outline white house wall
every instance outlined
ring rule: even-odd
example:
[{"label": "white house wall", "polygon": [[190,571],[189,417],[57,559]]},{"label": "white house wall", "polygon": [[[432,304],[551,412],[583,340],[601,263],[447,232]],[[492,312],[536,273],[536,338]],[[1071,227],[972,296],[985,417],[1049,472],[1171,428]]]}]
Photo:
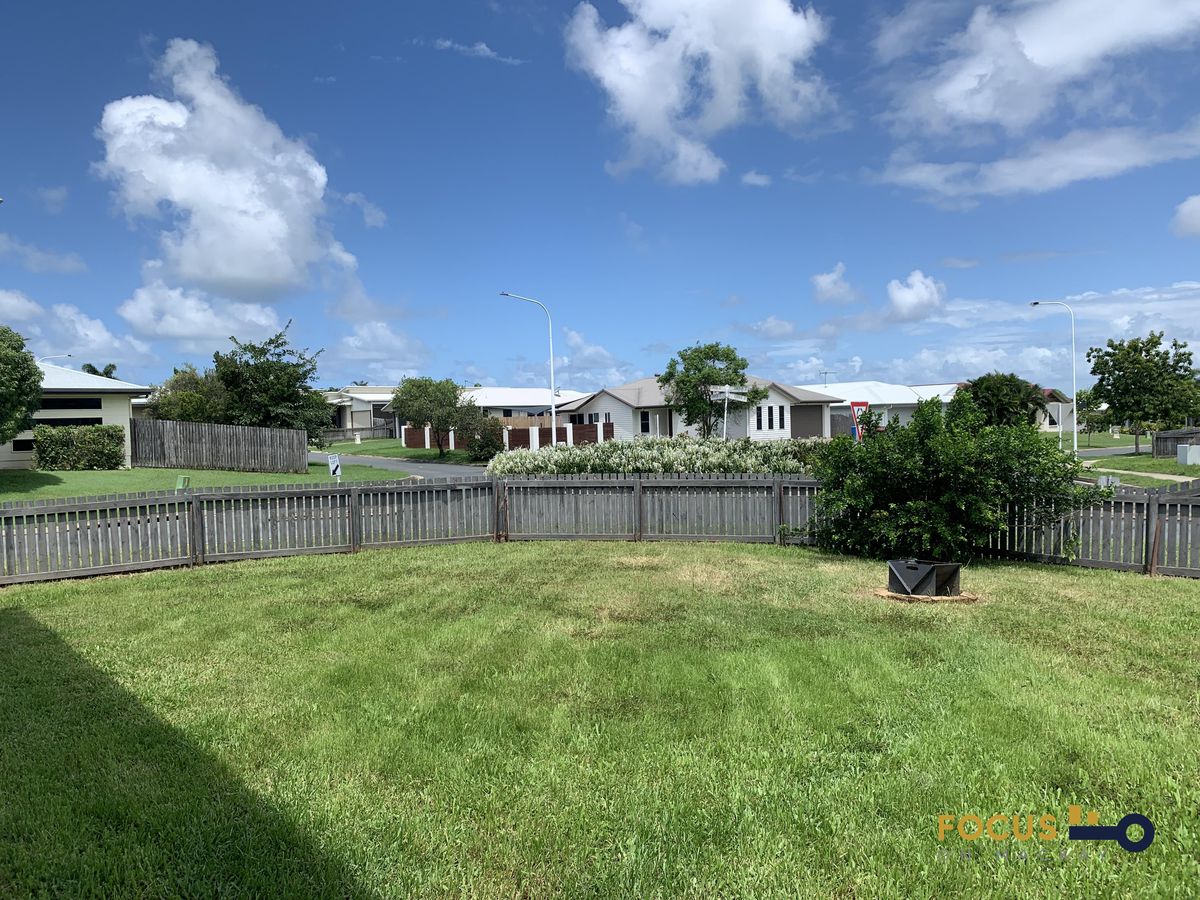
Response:
[{"label": "white house wall", "polygon": [[[794,401],[771,387],[766,398],[747,411],[746,435],[755,441],[773,441],[791,439],[791,406]],[[773,407],[773,427],[768,428],[767,406]],[[762,428],[758,428],[756,408],[762,407]],[[784,421],[780,423],[779,410],[780,405],[785,409]]]},{"label": "white house wall", "polygon": [[[130,465],[130,432],[131,404],[129,395],[109,394],[56,394],[48,395],[51,399],[62,400],[71,398],[93,400],[99,395],[102,409],[68,409],[40,410],[34,413],[35,422],[49,419],[70,418],[100,418],[105,425],[120,425],[125,431],[124,451],[126,468]],[[0,444],[0,469],[24,469],[32,467],[34,451],[14,451],[13,442]],[[34,433],[30,430],[17,435],[16,440],[32,440]]]}]

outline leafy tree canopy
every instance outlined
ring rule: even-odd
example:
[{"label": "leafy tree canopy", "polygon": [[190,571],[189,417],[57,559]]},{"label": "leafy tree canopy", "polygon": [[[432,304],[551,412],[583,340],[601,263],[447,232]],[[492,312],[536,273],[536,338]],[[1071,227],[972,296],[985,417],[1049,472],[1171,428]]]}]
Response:
[{"label": "leafy tree canopy", "polygon": [[225,392],[225,417],[228,424],[305,430],[313,442],[320,443],[324,429],[330,428],[330,413],[323,395],[312,386],[317,372],[317,357],[321,354],[291,347],[286,336],[290,321],[284,329],[261,343],[243,342],[231,337],[234,348],[227,353],[214,353],[214,371]]},{"label": "leafy tree canopy", "polygon": [[226,413],[227,400],[225,388],[211,368],[200,374],[191,363],[174,369],[173,374],[154,390],[146,407],[151,418],[180,421],[228,424]]},{"label": "leafy tree canopy", "polygon": [[1138,337],[1117,341],[1110,338],[1104,348],[1095,347],[1088,349],[1087,358],[1092,365],[1091,373],[1097,380],[1091,392],[1098,403],[1107,403],[1112,420],[1127,425],[1135,436],[1135,450],[1140,450],[1139,436],[1154,427],[1169,428],[1183,424],[1188,418],[1200,415],[1200,390],[1191,352],[1186,342],[1172,341],[1169,348],[1163,346],[1164,332],[1151,332],[1146,338]]},{"label": "leafy tree canopy", "polygon": [[462,388],[451,379],[436,380],[428,377],[416,377],[403,379],[394,392],[392,402],[393,410],[400,419],[416,427],[430,426],[432,439],[436,444],[440,456],[444,455],[450,431],[454,430],[464,436],[471,435],[478,430],[483,413],[470,397],[465,397]]},{"label": "leafy tree canopy", "polygon": [[919,403],[909,424],[901,425],[896,417],[881,431],[866,427],[861,443],[843,435],[833,439],[815,461],[815,475],[821,482],[813,536],[824,549],[881,558],[913,556],[944,561],[962,561],[1007,527],[1006,504],[1017,503],[1031,510],[1040,524],[1055,521],[1068,510],[1094,502],[1105,495],[1099,488],[1075,483],[1083,472],[1082,463],[1070,454],[1061,452],[1028,424],[990,426],[968,392],[960,390],[944,412],[940,400],[932,399]]},{"label": "leafy tree canopy", "polygon": [[668,404],[681,416],[687,425],[697,427],[703,439],[716,433],[725,414],[726,404],[724,386],[740,389],[746,400],[729,400],[728,409],[732,411],[756,405],[768,396],[766,388],[749,388],[745,373],[748,363],[732,346],[715,342],[682,349],[668,363],[658,380]]},{"label": "leafy tree canopy", "polygon": [[1035,424],[1038,413],[1046,410],[1045,396],[1041,387],[1012,373],[993,372],[982,376],[966,383],[962,390],[969,395],[983,416],[985,424],[995,426],[1010,426]]},{"label": "leafy tree canopy", "polygon": [[41,388],[43,373],[32,354],[27,351],[23,337],[6,326],[0,325],[0,444],[10,441],[17,435],[31,427],[33,414],[40,406],[42,393]]}]

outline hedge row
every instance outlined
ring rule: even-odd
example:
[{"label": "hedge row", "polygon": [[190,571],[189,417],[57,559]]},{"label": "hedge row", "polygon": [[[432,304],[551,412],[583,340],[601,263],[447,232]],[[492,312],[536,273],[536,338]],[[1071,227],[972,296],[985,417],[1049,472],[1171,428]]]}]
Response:
[{"label": "hedge row", "polygon": [[118,425],[61,426],[35,425],[34,430],[34,468],[45,470],[109,470],[122,468],[125,463],[125,431]]},{"label": "hedge row", "polygon": [[809,472],[825,441],[819,439],[754,442],[747,439],[728,441],[718,439],[698,440],[685,435],[671,438],[650,438],[573,446],[559,445],[533,450],[512,450],[496,456],[488,466],[489,473],[500,476],[511,475],[614,473],[756,473],[803,474]]}]

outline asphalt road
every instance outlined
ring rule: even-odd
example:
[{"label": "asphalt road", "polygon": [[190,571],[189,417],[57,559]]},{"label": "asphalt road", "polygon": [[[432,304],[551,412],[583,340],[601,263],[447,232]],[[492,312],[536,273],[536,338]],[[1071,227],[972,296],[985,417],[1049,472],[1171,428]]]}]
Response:
[{"label": "asphalt road", "polygon": [[[1127,447],[1095,448],[1090,449],[1083,445],[1081,445],[1079,453],[1080,457],[1087,458],[1105,457],[1129,454],[1133,453],[1133,447]],[[1142,453],[1147,455],[1150,451],[1150,441],[1148,437],[1142,444]],[[1070,441],[1064,441],[1064,448],[1070,450]]]},{"label": "asphalt road", "polygon": [[[404,459],[353,455],[342,453],[339,458],[344,465],[358,464],[391,471],[401,471],[423,478],[459,478],[484,475],[484,467],[478,466],[426,462]],[[328,455],[322,452],[313,452],[309,454],[309,463],[326,464]]]}]

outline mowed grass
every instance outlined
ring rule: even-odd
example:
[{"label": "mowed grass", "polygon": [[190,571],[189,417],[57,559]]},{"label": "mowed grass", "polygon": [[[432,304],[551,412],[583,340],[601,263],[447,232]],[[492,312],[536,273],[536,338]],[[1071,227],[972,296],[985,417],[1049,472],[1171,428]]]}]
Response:
[{"label": "mowed grass", "polygon": [[480,465],[472,462],[468,453],[464,450],[446,450],[444,455],[440,457],[437,448],[430,449],[403,447],[397,439],[367,439],[356,445],[353,441],[335,442],[328,447],[328,452],[388,458],[400,458],[421,461],[470,465]]},{"label": "mowed grass", "polygon": [[1175,482],[1171,480],[1157,477],[1151,475],[1133,474],[1125,472],[1110,471],[1096,467],[1089,469],[1091,473],[1089,480],[1094,482],[1098,476],[1109,475],[1117,477],[1121,485],[1128,486],[1160,489],[1173,486]]},{"label": "mowed grass", "polygon": [[[217,487],[241,485],[334,484],[326,464],[309,464],[309,474],[236,472],[232,471],[142,468],[102,471],[0,470],[0,502],[17,501],[63,497],[81,497],[122,493],[149,492],[174,489],[179,475],[190,476],[190,487]],[[377,481],[400,480],[408,477],[407,473],[380,469],[364,465],[343,465],[341,475],[343,481]]]},{"label": "mowed grass", "polygon": [[[564,543],[462,545],[248,562],[195,569],[5,588],[0,596],[0,894],[538,897],[1186,896],[1200,884],[1200,592],[1195,581],[1022,564],[972,566],[962,580],[979,604],[907,605],[876,597],[884,565],[772,545]],[[937,814],[1065,815],[1071,802],[1095,809],[1107,825],[1129,812],[1146,813],[1158,828],[1154,845],[1143,854],[1069,841],[937,841]]]},{"label": "mowed grass", "polygon": [[[1133,447],[1135,442],[1134,436],[1130,434],[1120,433],[1114,438],[1108,431],[1087,433],[1082,430],[1079,434],[1079,445],[1081,449],[1121,447]],[[1072,446],[1072,433],[1066,429],[1063,433],[1063,445],[1066,449]],[[1144,449],[1148,447],[1152,437],[1148,435],[1141,435],[1141,445]],[[1055,431],[1046,433],[1047,438],[1057,443],[1059,434]]]},{"label": "mowed grass", "polygon": [[1200,465],[1180,465],[1174,457],[1164,457],[1156,458],[1146,454],[1125,454],[1104,458],[1095,464],[1095,468],[1103,468],[1107,470],[1154,473],[1200,478]]}]

